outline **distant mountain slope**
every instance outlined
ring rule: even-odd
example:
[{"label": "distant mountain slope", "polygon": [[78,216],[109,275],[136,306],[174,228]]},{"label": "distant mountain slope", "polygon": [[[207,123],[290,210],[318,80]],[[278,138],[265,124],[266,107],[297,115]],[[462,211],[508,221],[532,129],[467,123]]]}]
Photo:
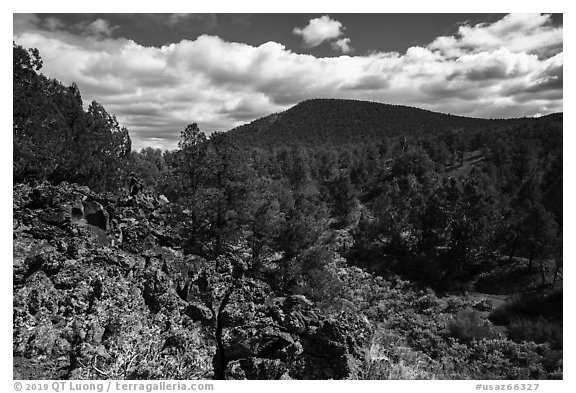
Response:
[{"label": "distant mountain slope", "polygon": [[[313,99],[302,102],[283,112],[267,116],[230,130],[229,134],[238,145],[248,146],[269,147],[298,143],[311,146],[328,144],[339,145],[376,141],[386,136],[429,134],[454,129],[476,129],[482,127],[500,127],[523,121],[532,121],[536,119],[521,119],[499,120],[471,118],[434,112],[412,107],[363,101],[336,99]],[[557,115],[550,115],[545,118],[556,119]]]}]

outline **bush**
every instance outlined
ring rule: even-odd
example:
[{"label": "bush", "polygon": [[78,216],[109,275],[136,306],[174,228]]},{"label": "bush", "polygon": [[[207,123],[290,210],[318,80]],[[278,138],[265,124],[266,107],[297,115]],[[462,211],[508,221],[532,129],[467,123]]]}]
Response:
[{"label": "bush", "polygon": [[517,342],[528,341],[532,341],[536,343],[550,343],[552,348],[559,349],[563,347],[563,330],[561,324],[550,322],[540,316],[537,320],[523,319],[518,319],[513,321],[509,326],[508,334],[511,339]]},{"label": "bush", "polygon": [[291,286],[287,289],[291,293],[304,295],[316,302],[324,302],[331,303],[339,299],[343,285],[335,273],[334,258],[333,252],[322,246],[309,248],[289,264],[287,273]]},{"label": "bush", "polygon": [[517,313],[517,310],[522,301],[521,295],[514,295],[508,299],[505,303],[493,311],[489,316],[490,321],[497,325],[508,325]]},{"label": "bush", "polygon": [[544,295],[516,295],[510,298],[510,300],[490,314],[489,319],[494,323],[500,325],[508,325],[517,319],[521,319],[541,317],[545,318],[549,320],[561,321],[562,316],[563,298],[563,291],[556,291],[552,293]]},{"label": "bush", "polygon": [[488,323],[482,319],[479,313],[471,309],[467,309],[459,312],[448,322],[447,326],[448,334],[452,337],[464,342],[470,342],[474,340],[478,340],[484,338],[492,338],[494,335]]}]

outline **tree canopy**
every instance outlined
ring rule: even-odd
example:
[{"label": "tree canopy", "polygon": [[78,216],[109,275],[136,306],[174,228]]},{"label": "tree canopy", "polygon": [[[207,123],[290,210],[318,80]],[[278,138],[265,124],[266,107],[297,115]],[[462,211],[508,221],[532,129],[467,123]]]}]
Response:
[{"label": "tree canopy", "polygon": [[37,49],[26,50],[14,42],[13,47],[13,131],[14,139],[13,172],[15,182],[49,180],[54,182],[67,181],[88,185],[99,190],[112,189],[121,183],[125,170],[125,161],[131,149],[131,142],[128,131],[125,127],[120,126],[115,116],[109,114],[101,104],[92,101],[86,112],[83,108],[83,103],[79,89],[75,84],[65,86],[57,80],[50,79],[39,73],[43,64]]}]

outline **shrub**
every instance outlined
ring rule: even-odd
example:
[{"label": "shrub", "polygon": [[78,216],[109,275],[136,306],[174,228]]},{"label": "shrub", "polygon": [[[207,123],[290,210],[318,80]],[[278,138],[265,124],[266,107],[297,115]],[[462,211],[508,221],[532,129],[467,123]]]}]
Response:
[{"label": "shrub", "polygon": [[494,323],[500,325],[508,325],[516,319],[542,317],[548,319],[561,320],[563,301],[563,291],[556,291],[552,293],[544,295],[535,295],[531,294],[523,295],[516,295],[510,298],[510,300],[490,314],[489,319]]},{"label": "shrub", "polygon": [[490,321],[498,325],[508,325],[515,316],[517,314],[519,306],[522,302],[522,297],[519,295],[514,295],[508,299],[505,303],[493,311],[489,316]]},{"label": "shrub", "polygon": [[452,337],[464,342],[470,342],[474,340],[478,340],[484,338],[490,338],[494,336],[488,323],[482,319],[479,313],[471,309],[467,309],[459,312],[448,322],[447,326],[448,334]]},{"label": "shrub", "polygon": [[518,342],[525,341],[532,341],[536,343],[550,343],[551,347],[558,349],[563,347],[563,330],[561,324],[550,322],[540,316],[537,320],[524,319],[524,318],[515,320],[510,324],[508,334],[511,339]]}]

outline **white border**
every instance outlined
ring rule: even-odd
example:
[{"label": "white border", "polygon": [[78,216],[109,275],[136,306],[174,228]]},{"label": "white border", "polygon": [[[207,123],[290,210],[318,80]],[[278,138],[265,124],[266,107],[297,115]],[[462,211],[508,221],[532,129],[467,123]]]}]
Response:
[{"label": "white border", "polygon": [[[279,3],[243,0],[180,1],[170,0],[141,3],[117,0],[79,1],[52,1],[27,0],[2,4],[2,36],[6,37],[4,53],[8,53],[8,36],[12,34],[12,13],[53,12],[160,13],[169,12],[264,13],[402,13],[406,12],[431,13],[471,12],[476,13],[495,12],[499,13],[518,12],[555,12],[564,14],[564,55],[568,70],[573,69],[573,54],[574,20],[568,1],[555,0],[541,1],[528,0],[520,1],[486,0],[471,2],[450,0],[397,2],[356,0],[352,1],[318,0],[292,0]],[[238,382],[215,381],[216,392],[231,391],[240,392],[269,391],[271,387],[279,392],[287,392],[296,389],[313,390],[322,389],[335,390],[385,391],[454,392],[472,392],[477,381],[304,381],[260,382],[256,381]],[[12,273],[10,253],[12,246],[12,194],[8,183],[0,195],[0,223],[1,259],[0,311],[3,321],[0,327],[1,379],[2,391],[13,391],[12,374],[12,329],[11,322],[12,308]],[[564,231],[565,277],[567,283],[572,283],[575,262],[573,242],[575,209],[572,202],[576,200],[574,192],[575,154],[570,154],[575,148],[573,115],[571,113],[573,78],[570,70],[565,76],[564,101],[565,115],[564,133],[565,185],[564,197],[565,203]],[[573,314],[570,309],[575,296],[570,284],[565,289],[566,311],[564,325],[564,381],[540,381],[540,392],[576,392],[574,361],[574,341],[570,333],[575,328]],[[12,113],[9,61],[7,57],[0,62],[2,83],[2,129],[0,142],[8,151],[0,155],[3,178],[6,183],[12,179],[11,160],[12,146],[11,125]]]}]

